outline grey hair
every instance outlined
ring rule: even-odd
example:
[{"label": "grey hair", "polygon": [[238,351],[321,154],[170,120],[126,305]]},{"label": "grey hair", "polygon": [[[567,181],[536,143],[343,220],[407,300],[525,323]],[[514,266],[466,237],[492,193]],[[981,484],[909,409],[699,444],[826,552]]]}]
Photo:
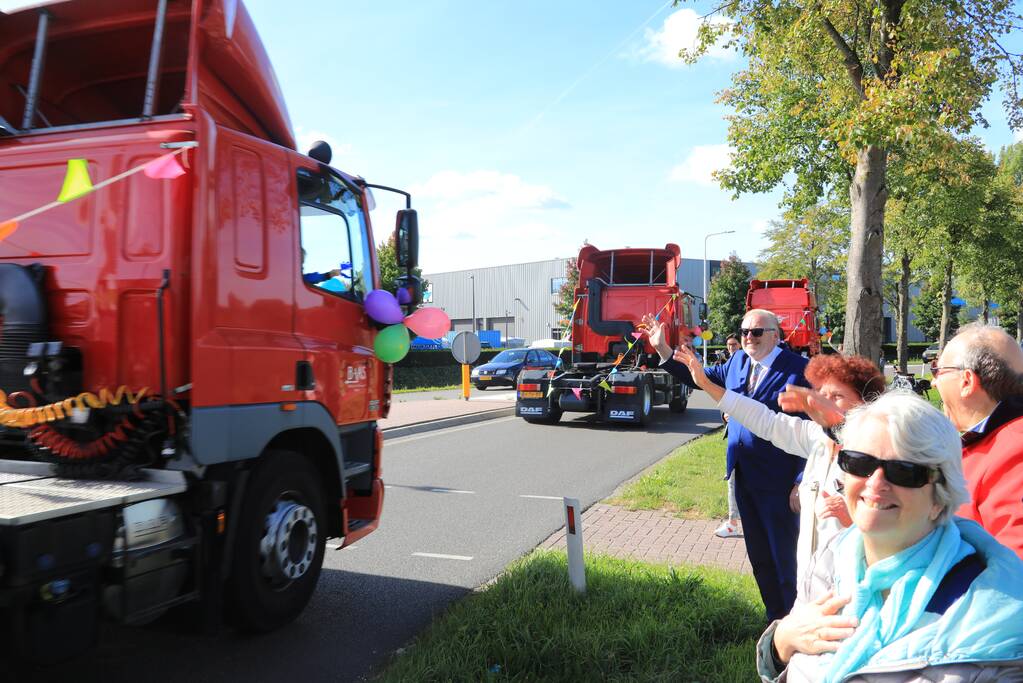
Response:
[{"label": "grey hair", "polygon": [[756,314],[768,318],[774,325],[774,331],[780,335],[781,333],[781,329],[780,322],[776,314],[770,311],[763,309],[750,309],[744,314],[743,319],[752,314]]},{"label": "grey hair", "polygon": [[889,390],[876,400],[851,410],[847,415],[839,437],[841,443],[846,435],[857,433],[863,429],[863,422],[872,419],[879,419],[887,425],[892,447],[899,459],[937,468],[944,479],[934,483],[934,503],[943,508],[936,521],[939,525],[945,523],[969,497],[962,465],[962,451],[960,435],[951,422],[930,403],[907,390]]},{"label": "grey hair", "polygon": [[1001,327],[980,322],[975,322],[962,326],[956,336],[965,335],[968,339],[968,343],[963,343],[960,361],[963,368],[971,370],[977,374],[980,384],[991,400],[999,402],[1011,396],[1023,393],[1023,376],[1012,368],[1008,360],[1002,356],[991,342],[993,336],[1003,336],[1015,346],[1015,342]]}]

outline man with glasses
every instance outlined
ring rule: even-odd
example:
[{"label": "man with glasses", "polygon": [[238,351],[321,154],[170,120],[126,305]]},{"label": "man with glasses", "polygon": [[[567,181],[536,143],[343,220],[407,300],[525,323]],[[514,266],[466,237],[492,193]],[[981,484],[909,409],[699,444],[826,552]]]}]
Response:
[{"label": "man with glasses", "polygon": [[971,500],[958,508],[957,515],[976,521],[1002,543],[1023,557],[1023,396],[1023,350],[1001,327],[972,323],[963,327],[945,347],[932,365],[933,383],[943,400],[945,414],[962,433],[964,471]]},{"label": "man with glasses", "polygon": [[[770,621],[784,617],[790,611],[796,595],[796,549],[798,533],[798,515],[792,497],[796,490],[797,480],[805,465],[805,459],[784,452],[768,442],[755,436],[745,427],[736,423],[729,425],[726,470],[726,476],[735,476],[736,501],[743,525],[743,533],[748,556]],[[809,387],[803,375],[808,360],[778,346],[781,339],[779,322],[774,314],[763,309],[752,309],[745,314],[740,332],[741,351],[735,353],[724,365],[706,368],[705,372],[714,383],[758,401],[778,413],[777,396],[788,384]],[[685,364],[673,358],[674,351],[667,345],[664,327],[650,316],[645,316],[643,322],[651,343],[661,357],[663,368],[691,387],[697,388]]]}]

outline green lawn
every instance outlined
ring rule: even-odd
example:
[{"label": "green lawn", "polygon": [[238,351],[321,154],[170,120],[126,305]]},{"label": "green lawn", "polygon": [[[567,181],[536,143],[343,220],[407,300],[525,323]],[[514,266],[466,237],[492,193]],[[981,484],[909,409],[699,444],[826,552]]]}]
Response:
[{"label": "green lawn", "polygon": [[721,428],[685,444],[606,502],[633,510],[642,509],[669,511],[680,517],[690,519],[719,519],[727,516],[727,484],[724,480],[726,443]]},{"label": "green lawn", "polygon": [[454,605],[394,661],[381,676],[382,681],[743,681],[755,680],[755,643],[766,623],[753,577],[705,567],[677,568],[600,556],[586,558],[588,593],[577,596],[568,583],[565,553],[554,551],[536,551],[511,566],[496,582]]}]

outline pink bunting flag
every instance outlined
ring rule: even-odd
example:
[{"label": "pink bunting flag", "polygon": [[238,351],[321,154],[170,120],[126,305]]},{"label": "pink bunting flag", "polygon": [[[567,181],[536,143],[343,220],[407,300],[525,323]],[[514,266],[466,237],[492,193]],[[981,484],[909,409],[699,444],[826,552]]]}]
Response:
[{"label": "pink bunting flag", "polygon": [[185,171],[177,160],[177,153],[169,153],[155,159],[145,165],[143,172],[147,177],[155,179],[174,179],[184,174]]},{"label": "pink bunting flag", "polygon": [[631,335],[637,340],[641,338],[643,334],[643,332],[632,332]]},{"label": "pink bunting flag", "polygon": [[572,388],[571,390],[574,395],[576,399],[581,399],[582,388]]}]

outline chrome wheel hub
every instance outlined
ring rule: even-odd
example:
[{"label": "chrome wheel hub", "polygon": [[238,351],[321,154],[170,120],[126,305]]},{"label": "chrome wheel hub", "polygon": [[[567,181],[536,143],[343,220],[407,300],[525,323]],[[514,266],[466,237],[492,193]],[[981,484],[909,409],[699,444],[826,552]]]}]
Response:
[{"label": "chrome wheel hub", "polygon": [[267,516],[264,525],[264,534],[260,542],[260,555],[262,574],[274,584],[283,584],[299,579],[310,569],[315,555],[318,535],[315,517],[309,508],[295,501],[280,499]]}]

